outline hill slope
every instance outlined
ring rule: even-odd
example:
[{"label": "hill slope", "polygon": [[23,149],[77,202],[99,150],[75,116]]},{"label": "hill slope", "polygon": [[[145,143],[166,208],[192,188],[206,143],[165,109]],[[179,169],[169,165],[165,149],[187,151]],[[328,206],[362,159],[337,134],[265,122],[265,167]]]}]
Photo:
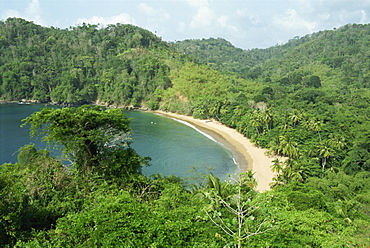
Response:
[{"label": "hill slope", "polygon": [[[170,46],[148,31],[131,25],[111,25],[101,30],[95,25],[85,25],[63,30],[52,28],[46,28],[21,19],[12,18],[0,23],[0,70],[1,76],[0,99],[7,100],[15,100],[23,98],[63,103],[75,103],[104,102],[109,104],[136,105],[149,98],[153,91],[168,88],[171,82],[165,77],[169,69],[163,60],[169,57],[171,52]],[[119,88],[125,89],[119,92],[115,90]]]},{"label": "hill slope", "polygon": [[174,43],[176,47],[185,54],[194,56],[197,60],[214,66],[220,69],[239,73],[241,76],[255,78],[268,75],[279,69],[279,74],[285,74],[292,71],[292,69],[301,67],[310,63],[321,64],[340,70],[342,75],[353,78],[367,81],[368,76],[366,71],[369,67],[369,62],[368,58],[370,53],[369,40],[370,24],[363,25],[359,24],[349,24],[336,30],[332,30],[322,31],[302,37],[296,37],[285,44],[263,49],[242,50],[233,46],[232,44],[221,38],[215,39],[214,38],[198,40],[187,40]]}]

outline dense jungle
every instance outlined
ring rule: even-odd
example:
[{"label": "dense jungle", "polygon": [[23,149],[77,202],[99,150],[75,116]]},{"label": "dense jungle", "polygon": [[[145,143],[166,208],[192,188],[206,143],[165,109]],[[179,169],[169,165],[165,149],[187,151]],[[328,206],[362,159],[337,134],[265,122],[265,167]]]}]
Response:
[{"label": "dense jungle", "polygon": [[[165,42],[151,32],[132,25],[117,24],[104,27],[86,24],[66,29],[43,27],[19,18],[10,18],[0,23],[0,102],[21,101],[58,104],[66,107],[59,109],[45,108],[24,119],[24,128],[30,128],[30,135],[41,136],[51,145],[60,146],[70,165],[63,164],[46,150],[39,150],[30,144],[20,148],[17,163],[0,165],[0,247],[370,247],[370,24],[349,24],[334,30],[327,30],[292,39],[287,43],[264,49],[241,50],[222,38]],[[276,160],[271,168],[276,174],[270,191],[258,192],[254,189],[256,185],[252,171],[246,171],[235,181],[223,182],[213,175],[201,175],[198,181],[190,183],[176,177],[156,175],[148,177],[141,173],[142,166],[148,166],[150,159],[144,154],[139,154],[129,145],[136,140],[129,140],[130,120],[122,113],[121,108],[130,109],[162,110],[191,116],[201,119],[215,119],[245,135],[257,146],[268,149],[271,154],[287,157],[284,161]]]}]

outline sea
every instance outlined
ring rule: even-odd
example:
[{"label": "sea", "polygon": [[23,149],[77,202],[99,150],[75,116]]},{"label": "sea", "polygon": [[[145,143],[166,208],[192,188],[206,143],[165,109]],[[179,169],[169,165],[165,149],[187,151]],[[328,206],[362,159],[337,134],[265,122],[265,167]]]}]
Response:
[{"label": "sea", "polygon": [[[148,176],[156,174],[160,174],[165,176],[174,175],[188,181],[198,180],[203,176],[211,172],[222,180],[227,180],[237,169],[232,153],[225,147],[210,136],[188,123],[153,113],[138,111],[125,111],[126,117],[131,118],[131,146],[142,156],[151,157],[150,166],[142,168],[143,173]],[[17,156],[19,148],[28,144],[35,144],[36,147],[42,149],[47,146],[39,139],[29,137],[29,126],[21,127],[22,120],[34,112],[40,110],[45,105],[39,104],[0,104],[0,165],[4,163],[15,163],[17,160]],[[58,154],[55,150],[51,154]]]}]

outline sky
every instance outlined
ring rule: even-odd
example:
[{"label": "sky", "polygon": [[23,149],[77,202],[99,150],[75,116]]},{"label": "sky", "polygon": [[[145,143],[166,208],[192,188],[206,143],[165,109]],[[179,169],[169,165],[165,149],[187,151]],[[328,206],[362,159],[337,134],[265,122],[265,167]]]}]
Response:
[{"label": "sky", "polygon": [[0,20],[4,21],[9,17],[19,17],[46,27],[69,28],[83,23],[98,24],[102,26],[119,23],[135,25],[146,29],[154,33],[165,41],[179,41],[187,39],[218,38],[223,38],[229,41],[235,46],[243,49],[264,48],[286,43],[291,39],[323,30],[332,30],[350,23],[365,24],[370,22],[370,0],[0,0]]}]

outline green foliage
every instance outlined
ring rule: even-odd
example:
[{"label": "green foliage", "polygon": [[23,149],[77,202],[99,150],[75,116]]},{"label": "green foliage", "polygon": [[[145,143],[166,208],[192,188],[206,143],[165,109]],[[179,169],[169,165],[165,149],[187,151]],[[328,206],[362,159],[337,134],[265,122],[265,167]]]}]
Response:
[{"label": "green foliage", "polygon": [[117,109],[109,109],[105,110],[100,106],[92,107],[85,105],[77,108],[64,108],[60,109],[44,108],[23,120],[25,125],[30,124],[31,135],[36,136],[43,135],[43,139],[47,142],[61,146],[64,153],[68,160],[72,161],[74,168],[83,173],[92,169],[97,171],[106,176],[114,176],[118,177],[132,173],[136,173],[140,171],[141,165],[145,163],[145,160],[140,158],[133,149],[129,147],[129,121],[121,110]]},{"label": "green foliage", "polygon": [[72,174],[66,172],[65,167],[49,155],[46,150],[37,151],[33,145],[28,145],[20,149],[19,156],[19,161],[16,165],[9,164],[5,164],[0,167],[0,181],[2,184],[0,191],[2,202],[0,208],[2,209],[0,217],[1,237],[2,246],[14,244],[16,240],[25,239],[29,238],[32,230],[37,231],[51,228],[57,218],[63,216],[66,212],[75,210],[77,202],[67,202],[79,195],[75,190],[76,182],[74,182]]},{"label": "green foliage", "polygon": [[0,22],[0,33],[4,40],[0,45],[1,58],[0,63],[0,99],[7,100],[18,100],[22,99],[35,100],[42,102],[50,101],[58,103],[71,103],[80,104],[98,102],[127,106],[132,105],[141,107],[142,101],[148,101],[156,89],[164,89],[170,85],[168,78],[169,68],[165,62],[172,52],[170,46],[148,31],[131,25],[111,25],[100,29],[95,25],[84,24],[80,26],[62,30],[54,28],[46,28],[18,18],[10,18],[4,22]]},{"label": "green foliage", "polygon": [[[121,246],[123,242],[129,247],[217,247],[234,243],[251,247],[369,247],[370,218],[369,173],[370,168],[369,131],[370,102],[369,79],[369,25],[350,24],[333,31],[324,31],[292,39],[286,44],[264,49],[241,50],[222,39],[194,40],[167,44],[148,31],[131,25],[110,25],[104,28],[86,24],[68,29],[45,28],[18,18],[10,18],[0,24],[0,100],[32,100],[70,104],[99,103],[120,107],[140,107],[165,110],[190,115],[203,119],[215,119],[239,131],[257,145],[269,149],[271,153],[289,157],[283,161],[276,160],[272,168],[277,173],[272,191],[262,194],[253,191],[254,180],[251,174],[243,186],[224,183],[211,175],[207,177],[207,184],[190,193],[177,178],[155,176],[149,179],[140,174],[140,167],[149,160],[139,156],[131,147],[128,139],[129,121],[120,110],[83,106],[79,108],[45,109],[28,117],[25,122],[31,124],[32,135],[41,134],[47,140],[62,147],[66,156],[73,164],[73,168],[63,165],[43,150],[38,151],[32,146],[25,146],[20,151],[17,165],[4,164],[0,168],[0,246],[52,247]],[[259,233],[248,237],[246,242],[240,242],[242,235],[227,237],[220,226],[234,230],[238,223],[251,228],[243,230],[242,234]],[[248,209],[242,221],[234,216],[237,206]]]},{"label": "green foliage", "polygon": [[158,183],[162,187],[161,194],[156,200],[148,202],[140,200],[137,195],[133,195],[126,191],[113,187],[109,189],[102,187],[88,196],[82,210],[78,212],[71,212],[57,221],[56,228],[46,232],[42,232],[26,245],[54,247],[83,247],[87,246],[118,247],[123,245],[127,247],[166,247],[170,246],[193,247],[199,247],[218,246],[218,241],[208,234],[212,228],[200,215],[199,203],[191,199],[191,195],[178,183],[172,183],[168,180],[159,179],[163,182],[155,181],[149,182],[153,185]]},{"label": "green foliage", "polygon": [[245,244],[249,243],[249,241],[253,236],[263,234],[269,231],[273,228],[271,217],[267,210],[266,204],[268,199],[252,190],[257,184],[250,170],[246,173],[241,173],[237,181],[236,179],[234,184],[222,183],[212,175],[208,176],[206,187],[200,191],[210,202],[208,207],[204,210],[210,220],[215,226],[219,227],[223,234],[215,233],[219,237],[229,245],[233,245],[236,247],[241,247]]},{"label": "green foliage", "polygon": [[[179,41],[173,44],[177,48],[183,53],[191,56],[194,61],[199,61],[207,64],[218,69],[223,70],[234,72],[244,76],[248,75],[253,78],[253,75],[259,76],[257,70],[249,71],[251,67],[259,63],[264,60],[258,55],[250,51],[246,51],[239,48],[234,47],[231,43],[221,38],[214,39],[213,37],[208,39],[196,40],[189,40]],[[253,50],[257,52],[257,49]]]},{"label": "green foliage", "polygon": [[186,63],[180,70],[171,72],[171,77],[174,89],[179,92],[185,97],[189,100],[193,100],[203,96],[211,96],[216,97],[221,96],[225,96],[226,93],[225,90],[231,83],[228,78],[222,75],[214,70],[210,70],[208,67],[191,63]]}]

